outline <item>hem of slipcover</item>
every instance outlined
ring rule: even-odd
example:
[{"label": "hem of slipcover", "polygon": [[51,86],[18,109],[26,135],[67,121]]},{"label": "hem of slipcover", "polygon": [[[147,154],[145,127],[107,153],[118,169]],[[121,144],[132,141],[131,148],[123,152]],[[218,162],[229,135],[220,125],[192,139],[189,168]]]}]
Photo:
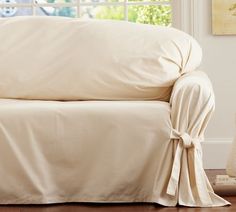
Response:
[{"label": "hem of slipcover", "polygon": [[204,206],[200,205],[196,205],[190,204],[179,203],[178,205],[186,207],[197,208],[207,208],[222,207],[226,207],[231,205],[232,204],[228,202],[228,203],[213,204],[207,205],[202,205]]},{"label": "hem of slipcover", "polygon": [[[152,198],[154,197],[148,198],[132,198],[126,199],[116,198],[118,199],[112,198],[105,199],[95,198],[83,198],[73,197],[69,198],[61,197],[48,198],[36,197],[32,198],[32,196],[28,197],[8,200],[0,200],[0,205],[4,205],[25,204],[50,204],[71,203],[155,203],[165,207],[174,207],[178,204],[172,202],[172,204],[168,204],[166,201],[162,200],[157,200],[157,198]],[[230,203],[226,201],[226,203],[217,204],[204,206],[200,205],[188,204],[183,203],[179,204],[180,206],[191,207],[202,207],[200,208],[207,207],[221,207],[229,205],[231,205]]]},{"label": "hem of slipcover", "polygon": [[20,204],[51,204],[70,203],[155,203],[159,204],[163,206],[176,206],[174,205],[161,204],[159,201],[156,201],[150,198],[150,199],[139,198],[121,199],[120,198],[114,199],[116,198],[111,199],[87,198],[75,198],[77,197],[69,198],[62,198],[58,197],[52,198],[48,198],[34,197],[30,196],[28,197],[16,199],[6,200],[0,200],[0,205]]}]

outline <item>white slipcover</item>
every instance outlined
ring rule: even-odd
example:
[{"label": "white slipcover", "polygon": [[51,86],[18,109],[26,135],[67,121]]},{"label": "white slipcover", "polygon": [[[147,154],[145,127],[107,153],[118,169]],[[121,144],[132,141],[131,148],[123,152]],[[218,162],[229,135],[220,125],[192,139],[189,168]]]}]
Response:
[{"label": "white slipcover", "polygon": [[[182,205],[204,207],[221,206],[230,204],[214,193],[205,174],[202,164],[200,143],[214,106],[214,96],[210,82],[204,73],[194,70],[201,62],[201,49],[194,39],[182,32],[169,28],[110,21],[82,21],[63,18],[22,18],[0,20],[0,46],[0,200],[0,204],[80,202],[154,202],[168,206],[174,206],[178,203]],[[123,100],[121,101],[71,101],[73,100]],[[71,100],[69,101],[50,101],[48,100]]]},{"label": "white slipcover", "polygon": [[53,17],[49,18],[41,17],[20,17],[16,18],[0,19],[0,39],[1,43],[0,48],[0,97],[7,98],[61,100],[126,100],[155,99],[168,101],[175,81],[181,74],[193,70],[201,63],[201,49],[195,40],[185,33],[173,28],[162,27],[118,21],[86,21],[75,19]]},{"label": "white slipcover", "polygon": [[203,168],[202,159],[202,151],[200,143],[204,140],[204,132],[211,115],[214,109],[215,105],[214,95],[211,84],[206,74],[200,71],[195,71],[185,75],[176,81],[172,94],[170,102],[171,112],[171,119],[174,130],[172,132],[172,138],[176,139],[178,140],[173,140],[175,147],[173,164],[171,178],[168,185],[167,193],[176,196],[180,205],[197,206],[201,207],[204,206],[222,206],[230,203],[215,194],[208,180]]},{"label": "white slipcover", "polygon": [[182,205],[206,207],[222,206],[230,203],[215,195],[202,168],[201,147],[200,142],[203,138],[203,134],[211,113],[214,108],[214,98],[210,84],[205,74],[201,72],[192,72],[178,79],[175,84],[170,103],[157,101],[80,101],[68,102],[46,101],[18,100],[0,99],[0,106],[0,204],[80,202],[154,202],[168,206],[174,206],[178,203]]}]

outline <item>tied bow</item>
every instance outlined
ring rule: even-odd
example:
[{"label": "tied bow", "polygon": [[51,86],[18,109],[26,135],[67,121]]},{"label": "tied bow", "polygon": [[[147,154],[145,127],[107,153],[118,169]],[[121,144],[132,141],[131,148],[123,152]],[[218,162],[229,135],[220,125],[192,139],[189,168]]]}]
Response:
[{"label": "tied bow", "polygon": [[170,196],[175,196],[178,186],[179,182],[181,165],[181,160],[184,149],[197,148],[201,148],[200,144],[201,140],[202,139],[196,138],[191,138],[189,134],[187,133],[181,133],[173,129],[171,135],[171,139],[178,140],[177,148],[175,154],[172,169],[171,174],[167,188],[167,194],[172,195]]}]

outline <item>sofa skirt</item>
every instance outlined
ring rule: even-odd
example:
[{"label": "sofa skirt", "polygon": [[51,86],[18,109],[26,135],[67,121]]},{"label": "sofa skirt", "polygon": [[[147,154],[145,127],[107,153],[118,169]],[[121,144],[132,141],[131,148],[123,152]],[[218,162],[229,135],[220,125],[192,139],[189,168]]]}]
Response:
[{"label": "sofa skirt", "polygon": [[155,202],[165,205],[175,205],[177,199],[166,194],[166,189],[171,171],[173,159],[173,145],[170,138],[171,131],[170,110],[169,103],[156,101],[76,101],[72,102],[44,101],[17,100],[1,99],[0,105],[0,204],[31,204],[73,202]]}]

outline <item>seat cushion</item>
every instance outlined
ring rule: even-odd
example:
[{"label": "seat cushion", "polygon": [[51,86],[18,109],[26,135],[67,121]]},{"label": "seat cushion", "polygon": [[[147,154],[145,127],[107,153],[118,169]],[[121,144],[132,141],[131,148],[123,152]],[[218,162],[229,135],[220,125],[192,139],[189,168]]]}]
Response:
[{"label": "seat cushion", "polygon": [[194,70],[199,64],[201,60],[201,49],[195,40],[190,36],[174,28],[130,23],[122,21],[91,21],[66,18],[50,17],[18,17],[0,19],[0,40],[4,40],[0,46],[0,97],[5,98],[37,99],[50,100],[141,100],[152,99],[168,101],[174,82],[181,74]]},{"label": "seat cushion", "polygon": [[[161,201],[163,197],[162,191],[168,179],[172,164],[172,148],[170,139],[171,125],[169,103],[154,101],[98,101],[64,102],[42,101],[12,100],[0,100],[0,147],[1,151],[0,158],[0,204],[32,203],[81,202],[106,202]],[[154,191],[154,187],[158,182],[158,189]]]}]

